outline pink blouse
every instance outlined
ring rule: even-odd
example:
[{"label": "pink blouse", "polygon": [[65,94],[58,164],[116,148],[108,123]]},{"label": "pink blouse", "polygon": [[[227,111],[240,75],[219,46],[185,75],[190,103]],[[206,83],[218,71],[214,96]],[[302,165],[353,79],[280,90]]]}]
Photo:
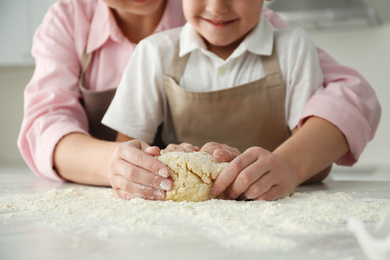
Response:
[{"label": "pink blouse", "polygon": [[[120,30],[109,8],[101,0],[64,0],[56,3],[51,7],[34,36],[32,52],[36,63],[34,75],[25,90],[24,101],[24,117],[18,139],[18,145],[22,155],[28,166],[39,176],[58,181],[63,181],[53,169],[53,153],[56,145],[63,136],[73,132],[88,134],[88,123],[85,111],[79,101],[81,95],[78,86],[80,71],[80,57],[86,45],[87,54],[93,52],[93,58],[85,76],[85,85],[92,90],[103,90],[118,87],[124,69],[136,45],[128,41]],[[325,80],[324,87],[320,88],[307,105],[301,120],[301,125],[307,117],[314,116],[322,117],[337,126],[347,137],[351,152],[337,163],[350,166],[356,162],[368,142],[374,137],[379,121],[381,109],[373,89],[359,73],[334,61],[328,54],[319,49],[320,60]],[[156,32],[180,26],[186,22],[181,10],[181,0],[168,0],[165,12]],[[264,8],[264,16],[277,28],[289,26],[269,9]]]}]

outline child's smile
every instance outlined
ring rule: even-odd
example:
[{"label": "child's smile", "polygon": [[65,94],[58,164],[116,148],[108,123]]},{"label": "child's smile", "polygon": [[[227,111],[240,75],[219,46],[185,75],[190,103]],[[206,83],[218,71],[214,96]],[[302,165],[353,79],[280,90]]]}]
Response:
[{"label": "child's smile", "polygon": [[264,0],[185,0],[183,3],[183,8],[184,14],[187,20],[193,27],[204,39],[209,50],[224,59],[228,57],[231,53],[240,43],[249,32],[255,27],[259,20],[261,15]]},{"label": "child's smile", "polygon": [[222,27],[222,28],[227,26],[236,21],[238,19],[228,20],[224,20],[208,19],[204,19],[212,25],[218,27]]}]

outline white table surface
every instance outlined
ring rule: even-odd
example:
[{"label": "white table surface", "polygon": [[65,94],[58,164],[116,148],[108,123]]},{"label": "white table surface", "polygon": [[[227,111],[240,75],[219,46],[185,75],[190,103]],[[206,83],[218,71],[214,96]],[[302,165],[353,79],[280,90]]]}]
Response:
[{"label": "white table surface", "polygon": [[[203,237],[198,234],[191,236],[160,239],[150,236],[112,236],[107,240],[103,241],[87,233],[81,236],[83,243],[79,246],[75,246],[72,234],[59,233],[53,230],[35,225],[27,220],[12,219],[5,224],[0,222],[0,259],[8,260],[21,259],[190,259],[306,259],[367,259],[352,234],[348,235],[333,234],[325,235],[316,242],[315,251],[312,245],[297,248],[286,252],[280,251],[258,251],[230,250],[219,246],[208,238]],[[34,176],[29,170],[11,169],[0,169],[0,197],[4,196],[10,192],[15,193],[35,193],[48,191],[54,188],[61,189],[79,186],[74,184],[61,184],[45,180]],[[390,199],[390,180],[373,180],[365,181],[343,180],[335,180],[327,179],[324,183],[308,186],[299,187],[297,191],[352,192],[360,192],[365,195],[372,194],[379,198]],[[148,241],[147,246],[131,246],[134,240],[143,240]],[[5,212],[0,210],[0,215]]]}]

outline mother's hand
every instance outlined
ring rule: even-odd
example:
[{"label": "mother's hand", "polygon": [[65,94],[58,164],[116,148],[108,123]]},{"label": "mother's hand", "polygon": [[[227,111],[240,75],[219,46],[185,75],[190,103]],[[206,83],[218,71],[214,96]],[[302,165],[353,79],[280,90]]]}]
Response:
[{"label": "mother's hand", "polygon": [[124,199],[142,198],[152,200],[165,199],[165,191],[171,190],[173,186],[173,182],[169,177],[169,168],[163,163],[154,157],[160,154],[160,149],[157,147],[152,147],[140,140],[131,140],[133,141],[124,142],[118,145],[113,155],[111,162],[110,183],[118,196]]}]

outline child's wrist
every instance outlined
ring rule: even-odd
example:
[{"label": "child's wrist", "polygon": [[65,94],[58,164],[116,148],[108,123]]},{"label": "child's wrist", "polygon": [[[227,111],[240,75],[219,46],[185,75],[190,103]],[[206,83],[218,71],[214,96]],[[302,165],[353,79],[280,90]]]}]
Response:
[{"label": "child's wrist", "polygon": [[274,151],[273,154],[281,160],[283,161],[283,162],[286,166],[295,181],[294,182],[295,187],[297,187],[301,184],[308,178],[304,168],[302,164],[298,163],[297,162],[296,158],[293,157],[295,156],[289,156],[281,151]]}]

